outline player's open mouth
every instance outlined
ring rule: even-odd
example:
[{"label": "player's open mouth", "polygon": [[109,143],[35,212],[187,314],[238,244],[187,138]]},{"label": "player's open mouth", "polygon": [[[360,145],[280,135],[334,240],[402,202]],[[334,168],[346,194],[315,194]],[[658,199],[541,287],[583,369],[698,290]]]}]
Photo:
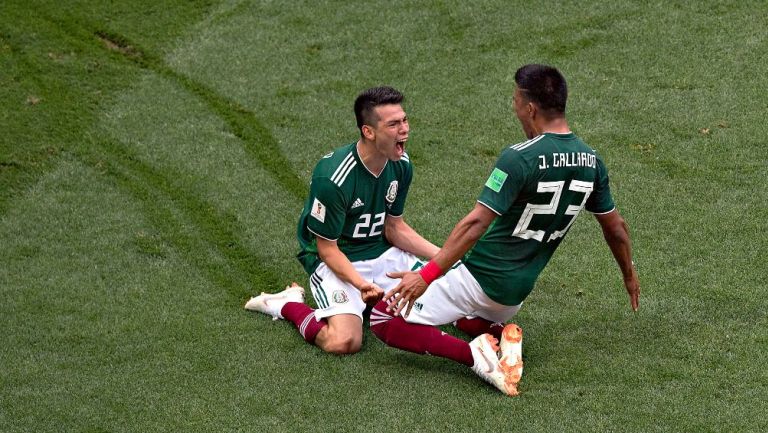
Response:
[{"label": "player's open mouth", "polygon": [[405,144],[407,140],[408,139],[403,139],[405,140],[396,141],[395,146],[396,146],[396,150],[399,156],[403,156],[405,152]]}]

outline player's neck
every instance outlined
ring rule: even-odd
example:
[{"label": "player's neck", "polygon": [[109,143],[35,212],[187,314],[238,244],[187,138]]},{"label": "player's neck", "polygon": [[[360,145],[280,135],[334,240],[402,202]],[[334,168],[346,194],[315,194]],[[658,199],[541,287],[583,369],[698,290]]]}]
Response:
[{"label": "player's neck", "polygon": [[561,116],[561,118],[550,119],[542,122],[538,125],[538,130],[540,134],[547,133],[565,134],[572,132],[565,118]]},{"label": "player's neck", "polygon": [[356,145],[358,156],[365,167],[373,176],[377,177],[380,175],[388,161],[388,159],[377,152],[373,143],[360,139]]}]

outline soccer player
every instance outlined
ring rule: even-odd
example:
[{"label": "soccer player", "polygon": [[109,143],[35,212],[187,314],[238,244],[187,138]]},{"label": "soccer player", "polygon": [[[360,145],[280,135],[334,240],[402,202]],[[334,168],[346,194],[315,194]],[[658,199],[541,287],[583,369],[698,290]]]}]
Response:
[{"label": "soccer player", "polygon": [[298,223],[298,237],[301,250],[297,256],[310,277],[310,289],[318,307],[315,311],[304,303],[304,289],[295,284],[276,294],[262,294],[249,300],[244,308],[291,320],[306,341],[329,353],[348,354],[359,352],[362,342],[363,313],[367,306],[379,301],[386,290],[393,288],[399,280],[387,277],[386,272],[413,268],[418,261],[417,256],[431,258],[440,249],[415,232],[403,219],[404,207],[413,172],[405,147],[410,131],[408,119],[402,107],[403,95],[392,87],[376,87],[364,91],[355,99],[354,110],[361,137],[357,142],[341,147],[326,155],[315,166],[308,196]]},{"label": "soccer player", "polygon": [[[508,395],[515,395],[522,371],[522,330],[514,324],[508,324],[495,337],[488,333],[481,334],[470,343],[443,333],[436,327],[471,316],[475,333],[492,331],[493,322],[505,322],[515,315],[543,269],[567,233],[582,208],[594,214],[621,272],[632,310],[637,310],[639,305],[639,282],[631,257],[631,243],[627,225],[616,208],[610,192],[607,170],[601,158],[571,132],[565,117],[567,90],[565,79],[557,69],[542,65],[526,65],[517,70],[515,76],[514,109],[528,140],[503,150],[485,184],[473,210],[455,226],[439,253],[417,272],[397,272],[389,275],[402,279],[399,285],[388,292],[371,313],[371,331],[388,345],[409,351],[445,357],[467,365],[480,376]],[[452,267],[462,257],[462,264]]]}]

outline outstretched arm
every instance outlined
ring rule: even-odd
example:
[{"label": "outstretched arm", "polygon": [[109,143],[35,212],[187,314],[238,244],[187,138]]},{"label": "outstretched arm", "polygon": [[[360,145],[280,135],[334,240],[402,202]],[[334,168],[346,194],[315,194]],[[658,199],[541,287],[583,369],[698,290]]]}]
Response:
[{"label": "outstretched arm", "polygon": [[604,237],[622,273],[624,284],[630,299],[631,306],[634,311],[638,311],[639,305],[640,286],[637,273],[633,265],[631,247],[631,243],[628,226],[617,210],[604,214],[596,214],[595,217],[601,226]]},{"label": "outstretched arm", "polygon": [[432,260],[444,271],[448,269],[465,255],[475,244],[486,231],[497,215],[487,207],[477,202],[475,207],[457,224],[449,235],[443,247],[440,251]]},{"label": "outstretched arm", "polygon": [[398,217],[387,215],[385,222],[385,235],[388,241],[394,246],[402,250],[418,256],[431,259],[440,249],[417,233],[411,226],[406,223],[402,217]]},{"label": "outstretched arm", "polygon": [[[497,215],[484,205],[477,203],[474,209],[457,224],[450,234],[443,247],[431,260],[439,269],[441,275],[468,252],[485,232]],[[426,291],[428,285],[419,272],[398,272],[387,274],[392,278],[402,278],[400,284],[386,294],[384,298],[391,306],[387,309],[394,310],[395,315],[399,315],[402,309],[406,308],[404,316],[409,314],[414,301]]]}]

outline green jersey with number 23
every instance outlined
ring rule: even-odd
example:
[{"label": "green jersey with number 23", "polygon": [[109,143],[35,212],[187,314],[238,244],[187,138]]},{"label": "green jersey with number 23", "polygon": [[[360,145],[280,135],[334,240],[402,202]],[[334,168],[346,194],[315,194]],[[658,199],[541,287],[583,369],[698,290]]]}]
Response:
[{"label": "green jersey with number 23", "polygon": [[498,215],[489,228],[464,259],[465,265],[490,298],[505,305],[516,305],[521,303],[533,288],[536,280],[580,212],[584,208],[593,213],[607,213],[615,208],[610,191],[607,170],[602,160],[595,152],[572,133],[561,134],[545,133],[525,142],[511,146],[502,152],[477,201]]},{"label": "green jersey with number 23", "polygon": [[376,176],[367,169],[358,155],[356,143],[342,147],[323,157],[318,163],[313,172],[309,195],[305,203],[298,225],[297,233],[301,251],[296,256],[310,275],[320,263],[316,242],[317,237],[336,241],[339,248],[351,262],[376,258],[392,246],[384,236],[384,223],[387,216],[402,216],[406,197],[412,178],[412,168],[407,153],[398,162],[388,161],[380,174]]}]

